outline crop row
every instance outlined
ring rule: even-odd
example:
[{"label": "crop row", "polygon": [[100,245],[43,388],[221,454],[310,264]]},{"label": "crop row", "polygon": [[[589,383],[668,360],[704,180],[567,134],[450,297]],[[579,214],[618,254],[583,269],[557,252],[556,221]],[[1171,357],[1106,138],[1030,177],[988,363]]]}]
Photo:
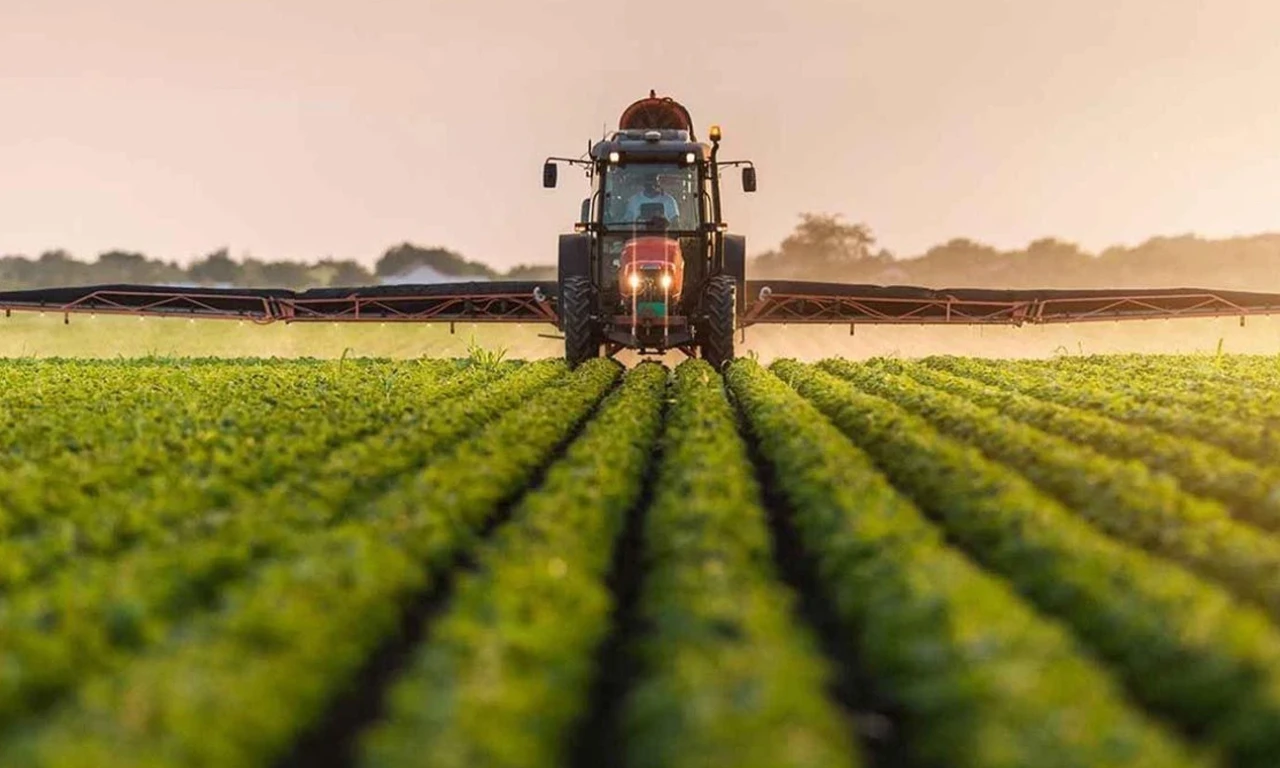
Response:
[{"label": "crop row", "polygon": [[1149,426],[1177,436],[1199,440],[1221,447],[1243,459],[1265,466],[1275,465],[1280,459],[1280,433],[1266,423],[1247,423],[1202,410],[1153,405],[1134,395],[1109,391],[1106,383],[1113,377],[1103,372],[1086,375],[1067,375],[1046,371],[1030,371],[992,361],[944,357],[924,359],[926,365],[1025,393],[1055,403],[1092,410],[1123,422]]},{"label": "crop row", "polygon": [[[389,405],[370,406],[370,392],[338,390],[348,396],[318,414],[292,400],[272,409],[251,398],[242,407],[258,411],[241,422],[209,430],[206,444],[137,448],[147,440],[130,440],[140,462],[151,461],[142,477],[104,455],[95,474],[112,478],[111,485],[87,494],[81,487],[52,499],[40,489],[57,481],[51,469],[41,482],[27,486],[27,501],[22,507],[27,523],[0,541],[0,589],[8,589],[41,577],[72,558],[109,557],[122,550],[157,545],[170,546],[205,531],[240,506],[257,504],[266,497],[314,486],[325,478],[364,478],[353,460],[381,467],[388,477],[421,458],[410,451],[388,451],[389,460],[377,461],[377,447],[397,448],[394,439],[428,430],[439,432],[439,420],[424,424],[424,409],[409,404],[428,400],[437,408],[454,398],[475,393],[480,386],[497,378],[497,372],[475,369],[408,387]],[[6,479],[20,485],[23,477],[13,473]]]},{"label": "crop row", "polygon": [[354,679],[365,659],[396,630],[407,602],[430,589],[460,553],[474,547],[480,530],[504,502],[518,494],[619,377],[615,364],[597,360],[537,394],[396,487],[321,536],[304,536],[290,555],[273,558],[247,580],[227,591],[217,611],[187,622],[119,670],[84,682],[78,695],[36,722],[17,726],[0,751],[0,764],[127,766],[175,765],[234,766],[266,765],[277,759]]},{"label": "crop row", "polygon": [[433,623],[411,666],[392,687],[385,720],[364,738],[360,763],[369,766],[551,766],[564,764],[572,749],[572,733],[586,716],[591,685],[600,672],[592,664],[609,628],[613,602],[608,583],[610,563],[629,511],[639,502],[660,427],[668,372],[659,365],[642,365],[629,374],[537,488],[522,498],[509,520],[477,554],[475,571],[461,577],[447,611]]},{"label": "crop row", "polygon": [[[385,421],[411,402],[423,386],[434,388],[457,367],[413,364],[394,389],[385,392],[380,377],[364,375],[335,378],[325,369],[288,367],[237,372],[235,366],[166,372],[164,376],[144,370],[124,369],[143,381],[98,382],[84,377],[80,389],[94,394],[90,403],[16,409],[21,425],[13,432],[34,431],[3,455],[4,471],[0,473],[0,532],[18,536],[58,522],[87,502],[110,510],[117,501],[129,507],[155,488],[167,489],[177,482],[199,497],[204,496],[202,482],[211,477],[252,480],[292,469],[307,458]],[[18,390],[5,399],[22,399],[30,390]]]},{"label": "crop row", "polygon": [[825,693],[829,674],[812,637],[798,620],[794,598],[775,572],[769,530],[753,470],[722,380],[706,362],[690,360],[676,368],[673,399],[653,501],[644,518],[644,573],[638,610],[643,631],[636,644],[639,669],[635,688],[628,695],[624,714],[627,764],[636,768],[654,766],[833,767],[858,765],[849,728]]},{"label": "crop row", "polygon": [[[110,561],[124,552],[137,550],[141,557],[196,539],[217,549],[222,541],[210,537],[216,529],[254,526],[247,534],[259,541],[272,530],[285,537],[310,520],[325,521],[350,505],[375,494],[396,476],[425,462],[432,455],[562,373],[561,365],[537,362],[497,382],[490,371],[464,371],[433,386],[414,388],[417,397],[433,396],[432,408],[404,412],[388,426],[386,417],[351,406],[314,421],[321,424],[335,418],[363,426],[345,442],[314,439],[312,448],[301,448],[293,453],[305,455],[283,471],[183,473],[161,468],[132,493],[79,496],[70,507],[50,510],[52,520],[34,532],[0,540],[0,586],[9,589],[43,578],[56,565],[74,558],[76,567]],[[228,467],[241,462],[253,467],[258,442],[237,439],[233,431],[227,434]],[[243,512],[271,514],[265,523]],[[147,571],[134,561],[126,572]],[[161,552],[160,559],[173,558],[173,553]],[[238,445],[248,446],[243,454],[234,450]],[[453,403],[452,399],[467,395],[467,400]],[[285,418],[297,418],[291,411],[285,411]]]},{"label": "crop row", "polygon": [[1211,356],[1202,354],[1167,354],[1155,355],[1133,354],[1109,354],[1074,357],[1063,357],[1040,362],[1042,366],[1049,368],[1064,366],[1071,368],[1087,366],[1099,370],[1108,370],[1121,377],[1134,373],[1164,376],[1167,383],[1178,386],[1185,380],[1190,380],[1194,386],[1201,382],[1232,387],[1240,387],[1247,391],[1260,394],[1270,400],[1275,398],[1275,388],[1280,385],[1280,355],[1264,355],[1219,354]]},{"label": "crop row", "polygon": [[1038,429],[1061,436],[1089,449],[1124,460],[1137,461],[1175,478],[1188,492],[1222,501],[1237,518],[1269,530],[1280,530],[1280,472],[1247,462],[1218,447],[1174,436],[1150,427],[1117,421],[1092,411],[1069,407],[915,363],[881,359],[866,363],[880,370],[904,374],[931,388],[955,395]]},{"label": "crop row", "polygon": [[1179,368],[1157,362],[1158,358],[1152,355],[1147,364],[1115,365],[1102,364],[1086,358],[1066,357],[1047,362],[1035,361],[1008,361],[1003,365],[1030,372],[1049,372],[1056,376],[1078,376],[1101,380],[1111,391],[1131,395],[1151,404],[1174,408],[1211,411],[1236,420],[1248,422],[1280,419],[1280,392],[1273,383],[1252,381],[1248,378],[1211,375],[1184,367]]},{"label": "crop row", "polygon": [[825,361],[821,367],[926,419],[933,429],[979,448],[987,457],[1014,469],[1100,529],[1114,537],[1178,561],[1197,572],[1220,581],[1239,594],[1258,602],[1275,616],[1280,616],[1280,539],[1233,520],[1220,504],[1185,493],[1171,477],[1150,471],[1142,462],[1114,460],[1088,447],[1042,431],[1004,415],[1001,411],[971,403],[963,398],[921,384],[909,377],[840,360]]},{"label": "crop row", "polygon": [[[1107,673],[1088,658],[1056,624],[1041,619],[1001,581],[991,577],[945,543],[940,531],[890,485],[873,464],[814,407],[753,361],[738,361],[728,372],[729,382],[790,506],[805,549],[815,558],[826,597],[840,619],[842,632],[857,650],[869,674],[903,712],[906,742],[919,764],[964,766],[1085,765],[1167,766],[1200,764],[1171,737],[1129,706]],[[842,389],[807,369],[783,366],[778,371],[841,423],[843,410],[859,408]],[[876,437],[912,426],[884,411],[868,419]],[[905,457],[900,467],[914,475],[930,471],[920,461]]]},{"label": "crop row", "polygon": [[0,368],[0,383],[6,395],[0,401],[0,467],[8,469],[33,459],[53,462],[83,460],[79,466],[92,468],[91,461],[99,450],[117,451],[134,439],[153,440],[166,447],[207,436],[211,432],[238,426],[257,434],[291,430],[289,422],[263,423],[260,410],[278,405],[310,413],[341,405],[356,393],[373,408],[420,382],[434,380],[468,366],[465,362],[452,360],[418,360],[393,363],[347,362],[331,366],[281,361],[269,366],[240,363],[218,365],[97,363],[82,361],[24,365],[9,363]]},{"label": "crop row", "polygon": [[940,435],[927,421],[827,373],[789,361],[777,361],[772,368],[811,401],[851,439],[869,453],[893,484],[944,526],[948,535],[985,567],[1003,576],[1039,609],[1064,621],[1098,658],[1105,659],[1137,700],[1195,733],[1201,733],[1239,766],[1269,766],[1280,748],[1280,634],[1260,612],[1236,601],[1230,594],[1173,565],[1109,538],[1042,493],[1016,472],[983,456],[977,449]]},{"label": "crop row", "polygon": [[[343,496],[325,495],[325,504],[298,494],[298,484],[289,481],[267,493],[245,493],[220,514],[199,517],[186,525],[184,538],[134,548],[118,557],[79,558],[56,573],[55,578],[14,591],[6,600],[6,621],[0,624],[0,660],[9,672],[0,684],[0,727],[23,715],[35,715],[51,706],[90,675],[112,672],[129,663],[141,652],[174,637],[201,611],[225,606],[224,591],[246,579],[255,578],[266,564],[295,557],[309,545],[311,532],[354,523],[377,512],[389,501],[383,481],[390,477],[401,486],[416,479],[412,470],[446,454],[460,439],[551,384],[563,383],[564,367],[559,363],[534,363],[481,390],[468,400],[448,402],[409,432],[416,440],[402,448],[420,461],[404,470],[399,454],[384,457],[395,473],[375,462],[352,468],[353,473],[345,478],[352,492]],[[361,487],[376,489],[377,493],[363,494]]]}]

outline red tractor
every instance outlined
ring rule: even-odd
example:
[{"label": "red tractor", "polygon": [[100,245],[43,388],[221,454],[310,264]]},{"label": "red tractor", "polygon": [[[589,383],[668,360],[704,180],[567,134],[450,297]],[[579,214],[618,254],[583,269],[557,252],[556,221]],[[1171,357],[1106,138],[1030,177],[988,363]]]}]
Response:
[{"label": "red tractor", "polygon": [[718,367],[734,357],[734,332],[745,292],[745,238],[727,233],[721,214],[721,169],[741,166],[743,191],[756,191],[755,167],[749,162],[719,160],[720,129],[712,125],[709,144],[698,142],[688,110],[676,101],[653,93],[624,109],[617,130],[592,146],[584,158],[547,158],[543,174],[544,187],[556,187],[558,162],[583,167],[591,184],[591,196],[584,200],[574,233],[560,236],[558,267],[558,324],[564,335],[566,358],[571,364],[626,348],[654,354],[677,348],[692,356],[699,354]]}]

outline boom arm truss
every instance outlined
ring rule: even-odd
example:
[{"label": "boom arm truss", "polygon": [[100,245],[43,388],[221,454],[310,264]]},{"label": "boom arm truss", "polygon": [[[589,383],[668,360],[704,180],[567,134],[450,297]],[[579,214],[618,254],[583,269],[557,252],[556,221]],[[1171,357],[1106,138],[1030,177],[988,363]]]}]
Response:
[{"label": "boom arm truss", "polygon": [[[739,327],[768,324],[981,324],[1012,325],[1169,318],[1222,317],[1280,314],[1280,294],[1192,288],[1124,289],[998,290],[965,288],[949,289],[814,282],[747,280]],[[275,289],[217,288],[132,285],[103,285],[0,292],[0,307],[8,314],[14,311],[56,312],[68,319],[71,313],[90,313],[249,320],[256,323],[289,322],[489,322],[558,324],[555,282],[463,282],[442,284],[313,289],[299,292]]]}]

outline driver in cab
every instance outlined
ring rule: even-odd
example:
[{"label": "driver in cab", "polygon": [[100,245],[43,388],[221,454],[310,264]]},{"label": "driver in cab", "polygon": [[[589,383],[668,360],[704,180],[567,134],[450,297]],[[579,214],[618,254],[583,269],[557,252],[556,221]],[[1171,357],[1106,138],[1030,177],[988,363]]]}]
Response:
[{"label": "driver in cab", "polygon": [[675,198],[661,189],[659,175],[655,172],[645,175],[643,188],[632,196],[628,203],[625,217],[626,221],[633,222],[648,221],[654,218],[656,209],[651,206],[662,205],[662,215],[668,224],[675,221],[678,216],[678,206]]}]

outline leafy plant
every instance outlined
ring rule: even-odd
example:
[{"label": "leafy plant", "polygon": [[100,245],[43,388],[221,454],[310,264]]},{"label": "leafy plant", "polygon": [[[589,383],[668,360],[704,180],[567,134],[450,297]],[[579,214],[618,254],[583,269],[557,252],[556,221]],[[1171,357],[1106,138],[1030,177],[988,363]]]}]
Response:
[{"label": "leafy plant", "polygon": [[467,357],[472,364],[482,368],[496,368],[504,359],[507,352],[506,348],[502,347],[492,350],[483,347],[476,342],[473,335],[468,342]]}]

